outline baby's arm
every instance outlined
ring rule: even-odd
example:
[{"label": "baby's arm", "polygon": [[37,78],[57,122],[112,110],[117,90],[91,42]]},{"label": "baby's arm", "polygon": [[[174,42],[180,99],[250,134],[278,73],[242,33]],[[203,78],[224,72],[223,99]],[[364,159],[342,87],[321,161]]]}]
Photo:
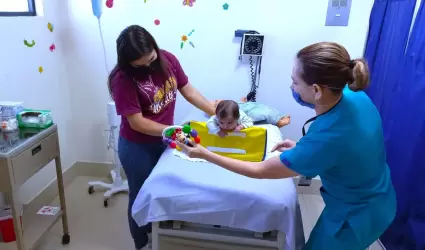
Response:
[{"label": "baby's arm", "polygon": [[248,128],[253,126],[253,120],[245,113],[244,112],[240,110],[240,117],[239,122],[241,126],[242,124],[243,128]]},{"label": "baby's arm", "polygon": [[219,133],[221,130],[221,129],[218,124],[217,118],[215,115],[211,117],[210,118],[207,122],[207,126],[210,132],[214,133],[215,134]]}]

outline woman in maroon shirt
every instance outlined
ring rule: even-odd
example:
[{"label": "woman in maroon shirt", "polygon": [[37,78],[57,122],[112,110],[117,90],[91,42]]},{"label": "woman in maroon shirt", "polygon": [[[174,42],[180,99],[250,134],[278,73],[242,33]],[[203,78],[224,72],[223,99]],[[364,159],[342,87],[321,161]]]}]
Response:
[{"label": "woman in maroon shirt", "polygon": [[215,112],[214,107],[191,85],[178,60],[173,54],[164,50],[160,50],[151,34],[145,29],[136,25],[132,25],[123,30],[117,40],[117,47],[118,63],[109,76],[108,85],[110,93],[115,102],[118,115],[122,116],[118,149],[119,153],[119,158],[128,179],[129,189],[129,199],[128,216],[131,233],[135,243],[136,249],[149,248],[148,241],[148,233],[151,229],[149,225],[139,227],[133,219],[131,213],[132,206],[141,187],[153,169],[166,147],[162,142],[162,132],[164,128],[174,124],[174,114],[177,90],[186,100],[201,110],[211,115]]}]

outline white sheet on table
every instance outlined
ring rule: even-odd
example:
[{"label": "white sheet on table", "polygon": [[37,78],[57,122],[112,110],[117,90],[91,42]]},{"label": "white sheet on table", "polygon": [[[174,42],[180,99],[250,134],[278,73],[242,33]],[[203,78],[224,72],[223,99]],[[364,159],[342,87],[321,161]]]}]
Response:
[{"label": "white sheet on table", "polygon": [[195,158],[191,158],[187,156],[184,152],[176,150],[175,148],[174,150],[172,150],[173,155],[181,158],[182,159],[194,162],[202,162],[207,163],[207,161],[203,159]]},{"label": "white sheet on table", "polygon": [[[150,176],[145,182],[138,195],[132,209],[133,218],[140,226],[152,222],[170,220],[177,220],[205,224],[225,226],[258,232],[264,232],[278,230],[286,234],[286,249],[294,249],[303,243],[303,232],[296,233],[297,230],[302,229],[300,218],[297,212],[297,195],[292,179],[268,180],[253,179],[233,173],[210,163],[189,161],[176,157],[169,148],[163,155]],[[268,152],[274,144],[282,139],[278,128],[271,125],[261,125],[268,129]],[[279,153],[268,154],[265,158],[269,158]]]}]

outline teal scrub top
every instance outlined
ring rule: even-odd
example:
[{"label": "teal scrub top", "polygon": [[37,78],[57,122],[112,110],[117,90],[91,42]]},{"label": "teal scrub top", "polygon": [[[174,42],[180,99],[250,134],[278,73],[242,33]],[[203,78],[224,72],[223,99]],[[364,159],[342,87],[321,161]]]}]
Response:
[{"label": "teal scrub top", "polygon": [[379,113],[369,97],[363,92],[354,92],[345,87],[343,97],[336,106],[326,113],[319,116],[311,125],[307,133],[296,145],[293,149],[283,152],[280,157],[282,163],[286,166],[299,174],[309,177],[320,176],[322,183],[321,194],[325,203],[325,207],[321,217],[325,222],[326,228],[322,234],[335,235],[345,223],[348,223],[356,234],[357,240],[364,242],[380,236],[393,220],[396,212],[396,200],[389,169],[386,162],[382,124]]}]

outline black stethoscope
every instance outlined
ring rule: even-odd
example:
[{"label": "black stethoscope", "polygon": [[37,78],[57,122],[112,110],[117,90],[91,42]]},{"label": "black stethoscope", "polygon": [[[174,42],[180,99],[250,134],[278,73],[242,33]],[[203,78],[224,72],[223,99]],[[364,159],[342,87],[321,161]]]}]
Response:
[{"label": "black stethoscope", "polygon": [[340,99],[338,101],[332,108],[325,112],[319,115],[313,117],[307,120],[304,124],[302,128],[302,135],[304,136],[306,135],[305,126],[310,123],[314,121],[320,116],[324,115],[334,109],[341,101],[343,97],[343,94]]},{"label": "black stethoscope", "polygon": [[302,135],[304,136],[306,135],[305,126],[310,123],[316,120],[320,115],[318,115],[316,116],[311,118],[307,120],[304,124],[302,128]]}]

